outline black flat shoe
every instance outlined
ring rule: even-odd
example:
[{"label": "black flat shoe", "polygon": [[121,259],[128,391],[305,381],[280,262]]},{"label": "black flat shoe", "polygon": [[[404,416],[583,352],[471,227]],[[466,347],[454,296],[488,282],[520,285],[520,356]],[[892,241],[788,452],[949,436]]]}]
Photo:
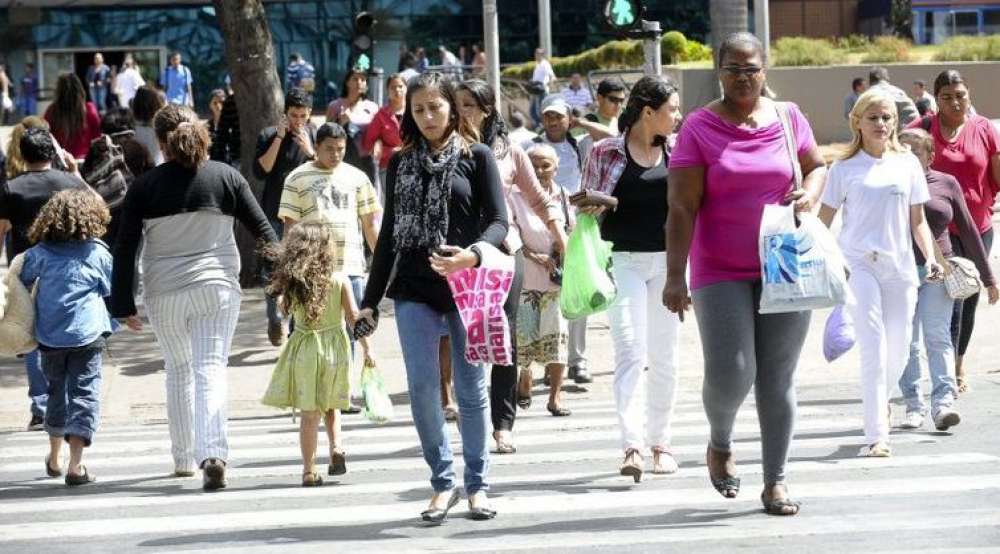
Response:
[{"label": "black flat shoe", "polygon": [[478,507],[474,508],[470,507],[468,513],[469,519],[482,521],[487,520],[494,519],[496,516],[496,511],[489,508],[484,508]]},{"label": "black flat shoe", "polygon": [[68,486],[77,486],[91,483],[97,480],[92,474],[90,474],[85,466],[81,465],[80,467],[83,473],[78,475],[67,473],[65,477],[65,484]]},{"label": "black flat shoe", "polygon": [[215,491],[223,489],[227,487],[228,483],[225,476],[226,470],[226,465],[224,461],[216,458],[208,458],[202,463],[203,473],[203,491]]},{"label": "black flat shoe", "polygon": [[356,405],[351,404],[348,408],[340,410],[342,414],[350,415],[354,415],[362,413],[362,408]]},{"label": "black flat shoe", "polygon": [[562,407],[555,408],[551,406],[547,406],[547,409],[553,417],[566,417],[571,415],[573,413],[569,409]]},{"label": "black flat shoe", "polygon": [[575,371],[573,379],[576,384],[589,384],[593,382],[593,379],[588,369],[584,367],[579,367]]},{"label": "black flat shoe", "polygon": [[50,477],[57,477],[62,476],[62,472],[60,468],[53,469],[50,465],[50,457],[46,455],[45,462],[46,474]]},{"label": "black flat shoe", "polygon": [[532,398],[530,395],[526,396],[522,396],[519,392],[518,394],[517,401],[517,405],[522,409],[529,409],[532,403]]},{"label": "black flat shoe", "polygon": [[444,523],[450,510],[455,507],[462,497],[459,488],[454,488],[444,509],[437,508],[425,510],[420,514],[423,521],[436,525],[440,525]]},{"label": "black flat shoe", "polygon": [[768,499],[765,493],[761,493],[761,500],[764,512],[769,515],[780,516],[793,516],[798,514],[801,507],[801,503],[793,501],[788,498],[774,499]]}]

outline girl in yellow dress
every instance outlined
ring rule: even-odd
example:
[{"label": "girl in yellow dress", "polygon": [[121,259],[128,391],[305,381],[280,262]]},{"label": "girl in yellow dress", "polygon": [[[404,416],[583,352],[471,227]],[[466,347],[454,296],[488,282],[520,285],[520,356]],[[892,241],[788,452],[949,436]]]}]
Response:
[{"label": "girl in yellow dress", "polygon": [[[345,323],[353,329],[357,311],[347,276],[332,273],[335,265],[335,242],[328,227],[320,223],[301,223],[287,231],[275,261],[268,293],[280,297],[280,308],[295,319],[295,328],[280,354],[267,391],[262,400],[266,405],[282,408],[295,408],[301,411],[300,443],[303,460],[302,486],[320,486],[324,482],[315,469],[319,419],[324,417],[330,448],[329,476],[347,473],[345,455],[341,447],[340,410],[349,407],[349,385],[348,376],[352,358]],[[372,363],[368,342],[361,338],[360,343],[366,363]]]}]

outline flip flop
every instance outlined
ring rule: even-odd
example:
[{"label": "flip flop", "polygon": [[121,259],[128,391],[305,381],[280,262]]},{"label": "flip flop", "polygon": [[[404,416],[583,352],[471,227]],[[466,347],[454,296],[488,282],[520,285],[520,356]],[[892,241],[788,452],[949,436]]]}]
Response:
[{"label": "flip flop", "polygon": [[60,468],[54,469],[50,466],[50,462],[51,458],[46,455],[45,460],[46,474],[50,477],[57,477],[62,476],[62,472]]},{"label": "flip flop", "polygon": [[[713,486],[724,498],[731,499],[736,498],[739,492],[741,483],[741,479],[736,476],[728,476],[720,478],[714,477],[709,468],[709,474],[710,480]],[[707,459],[711,455],[712,449],[710,445],[706,454]],[[706,458],[706,465],[709,463]]]},{"label": "flip flop", "polygon": [[316,472],[303,473],[302,484],[303,487],[318,487],[323,485],[323,480],[321,476]]},{"label": "flip flop", "polygon": [[78,475],[74,475],[67,472],[65,479],[65,484],[68,486],[77,486],[94,482],[97,478],[90,474],[85,466],[79,465],[83,473]]},{"label": "flip flop", "polygon": [[339,451],[335,451],[331,453],[330,463],[328,467],[328,475],[333,476],[343,475],[347,473],[346,464],[346,457],[345,453]]},{"label": "flip flop", "polygon": [[444,523],[450,510],[457,505],[461,498],[461,493],[459,489],[455,487],[444,509],[439,508],[426,510],[421,513],[422,520],[433,525],[440,525]]},{"label": "flip flop", "polygon": [[[798,514],[802,503],[793,501],[787,498],[767,500],[762,492],[761,499],[763,507],[765,513],[769,515],[782,516],[793,516]],[[793,510],[786,510],[790,508]]]},{"label": "flip flop", "polygon": [[547,406],[547,409],[553,417],[566,417],[572,414],[571,410],[563,407],[554,408],[551,406]]}]

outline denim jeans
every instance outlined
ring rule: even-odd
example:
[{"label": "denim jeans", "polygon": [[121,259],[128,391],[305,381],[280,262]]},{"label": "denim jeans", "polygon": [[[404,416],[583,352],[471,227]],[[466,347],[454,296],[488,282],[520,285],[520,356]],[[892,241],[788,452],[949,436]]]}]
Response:
[{"label": "denim jeans", "polygon": [[100,113],[103,114],[107,109],[107,88],[103,86],[99,87],[95,86],[91,88],[92,96],[92,100]]},{"label": "denim jeans", "polygon": [[46,431],[53,437],[78,437],[84,441],[85,446],[89,446],[99,423],[101,383],[102,355],[105,342],[103,338],[88,345],[74,348],[61,348],[42,351],[41,362],[49,382],[49,399],[45,422]]},{"label": "denim jeans", "polygon": [[[282,323],[283,319],[282,315],[278,307],[277,298],[270,295],[265,295],[266,311],[268,323]],[[268,219],[279,240],[283,239],[283,224],[279,219]],[[265,270],[261,275],[266,284],[269,279],[270,275]]]},{"label": "denim jeans", "polygon": [[31,400],[31,412],[33,416],[40,417],[45,417],[48,395],[48,380],[41,366],[40,355],[39,350],[35,350],[24,355],[25,367],[28,380],[28,395]]},{"label": "denim jeans", "polygon": [[919,383],[921,371],[920,367],[921,333],[926,351],[928,369],[931,382],[931,401],[932,411],[935,415],[940,409],[952,407],[957,393],[957,386],[955,378],[954,351],[950,329],[953,301],[948,295],[944,283],[923,283],[918,290],[918,296],[908,363],[899,381],[899,385],[906,403],[908,412],[918,412],[926,415],[926,406],[923,401]]},{"label": "denim jeans", "polygon": [[489,467],[489,454],[486,441],[489,407],[484,366],[469,364],[465,358],[465,329],[457,312],[443,314],[422,303],[409,301],[395,301],[396,321],[407,377],[411,411],[421,444],[423,456],[431,471],[431,485],[437,493],[455,488],[452,450],[450,444],[440,397],[439,340],[439,329],[443,320],[447,322],[450,336],[455,392],[459,408],[459,424],[464,462],[464,485],[468,496],[489,488],[486,479]]}]

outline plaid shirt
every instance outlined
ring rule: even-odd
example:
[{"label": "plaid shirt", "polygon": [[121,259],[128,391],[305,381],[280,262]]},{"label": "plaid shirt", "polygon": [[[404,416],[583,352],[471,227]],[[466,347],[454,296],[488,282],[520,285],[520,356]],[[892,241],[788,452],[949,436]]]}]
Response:
[{"label": "plaid shirt", "polygon": [[625,151],[625,136],[617,136],[604,139],[596,143],[588,156],[583,168],[581,183],[581,190],[593,190],[607,194],[613,194],[616,185],[627,165],[627,155]]}]

